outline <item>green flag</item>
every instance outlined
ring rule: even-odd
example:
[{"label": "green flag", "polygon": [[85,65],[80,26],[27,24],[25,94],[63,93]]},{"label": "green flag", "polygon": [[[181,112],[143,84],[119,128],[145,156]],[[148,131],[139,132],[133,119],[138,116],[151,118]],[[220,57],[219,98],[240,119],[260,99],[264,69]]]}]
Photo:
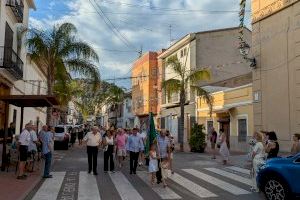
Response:
[{"label": "green flag", "polygon": [[147,138],[145,150],[145,156],[147,157],[149,156],[150,146],[155,142],[157,134],[155,127],[153,115],[152,113],[149,113],[149,125],[147,134]]}]

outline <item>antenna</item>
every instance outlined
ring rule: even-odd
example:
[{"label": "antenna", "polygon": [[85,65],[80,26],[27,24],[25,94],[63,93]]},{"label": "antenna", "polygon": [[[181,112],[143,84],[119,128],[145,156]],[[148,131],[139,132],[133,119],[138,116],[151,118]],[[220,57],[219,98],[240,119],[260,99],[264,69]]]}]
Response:
[{"label": "antenna", "polygon": [[172,25],[170,23],[169,28],[169,37],[170,45],[171,47],[172,39]]},{"label": "antenna", "polygon": [[137,52],[139,53],[139,58],[142,57],[143,51],[143,45],[141,45],[141,49]]}]

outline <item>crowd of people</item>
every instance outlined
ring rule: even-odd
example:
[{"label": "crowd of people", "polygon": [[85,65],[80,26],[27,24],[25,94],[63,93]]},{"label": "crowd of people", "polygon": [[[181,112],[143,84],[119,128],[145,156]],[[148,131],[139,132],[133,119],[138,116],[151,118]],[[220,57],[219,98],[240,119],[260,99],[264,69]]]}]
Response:
[{"label": "crowd of people", "polygon": [[118,162],[117,165],[120,170],[124,166],[124,162],[129,155],[129,173],[133,175],[137,173],[137,167],[146,164],[148,165],[148,170],[150,174],[150,180],[151,184],[157,183],[158,184],[163,183],[164,188],[167,186],[166,179],[170,173],[174,173],[172,167],[172,163],[174,147],[174,143],[173,138],[169,132],[165,130],[161,130],[155,141],[151,144],[149,152],[147,152],[146,147],[147,134],[143,131],[141,131],[137,128],[133,128],[132,130],[122,129],[113,130],[113,129],[106,130],[95,126],[83,138],[83,142],[85,142],[87,146],[88,162],[88,173],[93,172],[94,175],[98,175],[97,168],[97,160],[98,150],[101,149],[104,151],[104,168],[103,166],[104,173],[115,172],[115,160]]},{"label": "crowd of people", "polygon": [[[252,137],[249,141],[250,150],[249,151],[248,157],[251,164],[251,171],[250,175],[253,183],[251,190],[254,192],[258,192],[259,190],[257,186],[256,179],[257,174],[259,167],[265,163],[269,159],[278,157],[278,155],[280,148],[277,137],[276,133],[273,131],[268,132],[266,131],[262,131],[260,132],[255,132]],[[211,131],[208,135],[208,139],[211,145],[210,144],[211,149],[212,159],[216,159],[217,150],[215,149],[217,148],[219,149],[219,153],[222,158],[223,164],[226,165],[229,159],[230,154],[229,151],[227,137],[223,129],[220,129],[219,136],[213,127]],[[300,152],[300,134],[293,134],[293,140],[290,154],[294,155]]]}]

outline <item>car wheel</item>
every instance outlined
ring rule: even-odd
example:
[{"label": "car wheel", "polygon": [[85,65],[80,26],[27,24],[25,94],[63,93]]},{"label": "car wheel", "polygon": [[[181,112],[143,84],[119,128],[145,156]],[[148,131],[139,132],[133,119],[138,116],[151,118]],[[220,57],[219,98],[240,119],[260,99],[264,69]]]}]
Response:
[{"label": "car wheel", "polygon": [[285,183],[279,178],[273,177],[275,178],[271,178],[266,181],[264,187],[264,192],[268,200],[287,200],[289,195],[289,190]]}]

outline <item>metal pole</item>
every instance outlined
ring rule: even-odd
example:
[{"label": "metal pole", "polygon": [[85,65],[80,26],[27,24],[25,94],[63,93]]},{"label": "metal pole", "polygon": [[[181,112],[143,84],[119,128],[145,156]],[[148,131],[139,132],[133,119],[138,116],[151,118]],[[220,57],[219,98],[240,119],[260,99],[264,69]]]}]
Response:
[{"label": "metal pole", "polygon": [[23,126],[23,121],[24,111],[24,107],[21,107],[21,112],[20,125],[20,134],[22,132]]},{"label": "metal pole", "polygon": [[4,133],[3,148],[2,155],[2,160],[1,171],[4,171],[5,169],[5,167],[7,163],[6,145],[6,138],[8,134],[8,128],[9,112],[9,105],[6,101],[5,104],[5,113],[4,120],[5,118],[4,129],[5,132]]}]

